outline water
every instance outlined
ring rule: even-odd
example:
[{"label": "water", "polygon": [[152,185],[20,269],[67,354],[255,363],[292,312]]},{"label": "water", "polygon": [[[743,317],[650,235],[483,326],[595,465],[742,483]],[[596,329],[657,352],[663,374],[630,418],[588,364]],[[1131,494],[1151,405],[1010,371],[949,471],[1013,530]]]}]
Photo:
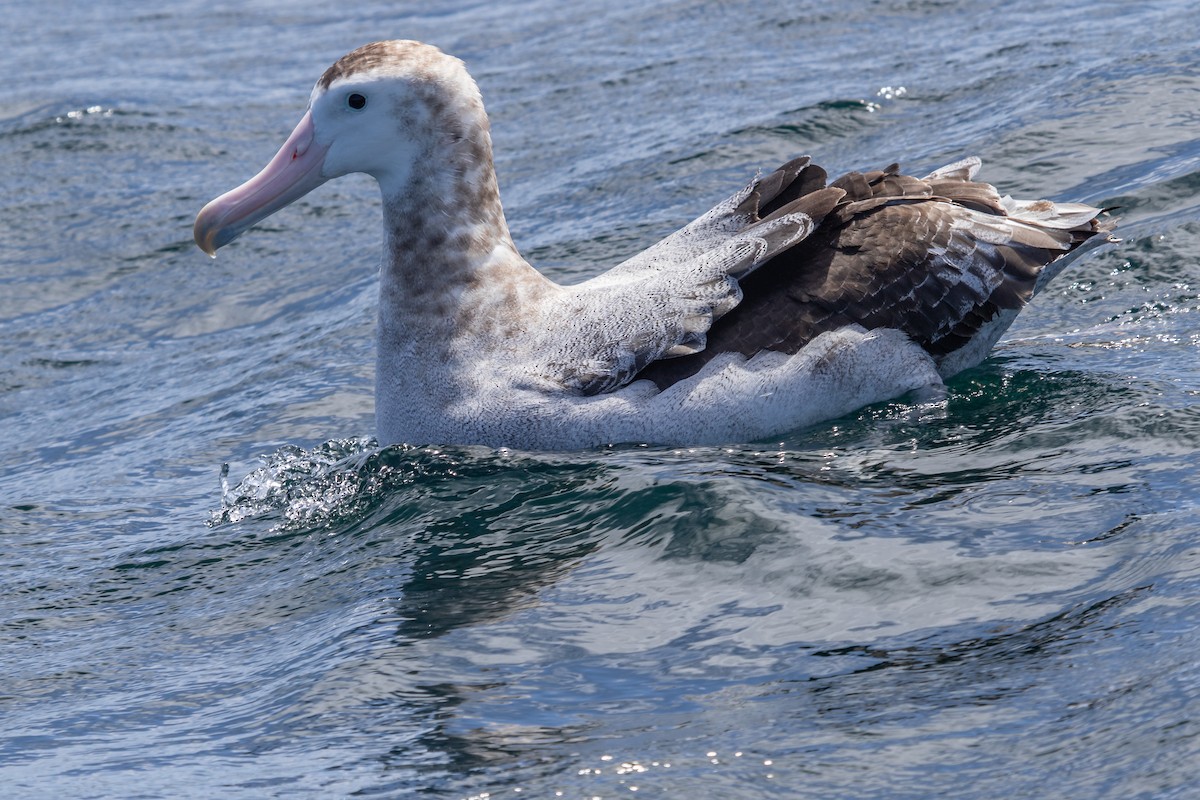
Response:
[{"label": "water", "polygon": [[[261,2],[232,6],[196,3],[6,4],[0,38],[5,89],[0,98],[0,408],[4,443],[0,463],[0,784],[4,797],[522,797],[1171,798],[1200,792],[1200,676],[1197,653],[1200,342],[1200,25],[1190,2],[639,3],[459,2],[411,13],[390,3]],[[834,171],[900,161],[915,172],[976,152],[989,178],[1013,193],[1120,206],[1122,244],[1080,261],[1026,311],[989,361],[955,380],[943,404],[886,403],[774,442],[689,450],[631,447],[558,455],[419,446],[378,449],[370,439],[377,196],[365,178],[331,183],[210,261],[190,244],[190,223],[203,203],[261,168],[299,117],[313,81],[343,51],[390,36],[426,39],[466,59],[489,103],[507,212],[523,251],[559,280],[590,275],[692,218],[755,173],[804,151]]]}]

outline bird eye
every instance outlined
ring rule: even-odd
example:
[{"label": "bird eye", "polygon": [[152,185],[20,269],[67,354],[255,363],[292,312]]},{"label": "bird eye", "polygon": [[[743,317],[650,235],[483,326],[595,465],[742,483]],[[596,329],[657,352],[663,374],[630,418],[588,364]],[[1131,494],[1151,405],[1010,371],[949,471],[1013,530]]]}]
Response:
[{"label": "bird eye", "polygon": [[359,93],[352,93],[347,96],[347,105],[354,110],[361,110],[366,106],[367,98],[363,95]]}]

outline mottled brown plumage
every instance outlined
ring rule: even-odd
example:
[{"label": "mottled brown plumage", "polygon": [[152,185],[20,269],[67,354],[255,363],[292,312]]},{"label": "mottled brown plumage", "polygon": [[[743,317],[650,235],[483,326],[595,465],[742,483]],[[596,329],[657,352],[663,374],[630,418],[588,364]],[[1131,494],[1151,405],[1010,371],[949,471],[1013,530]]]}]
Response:
[{"label": "mottled brown plumage", "polygon": [[760,181],[741,209],[766,218],[799,210],[810,215],[818,225],[811,235],[740,280],[744,300],[709,329],[706,349],[688,356],[651,363],[639,375],[664,388],[699,371],[712,358],[730,350],[748,356],[767,350],[793,354],[823,332],[857,324],[869,330],[887,327],[902,330],[937,360],[963,346],[1004,309],[1019,309],[1031,298],[1041,269],[1110,226],[1093,217],[1061,227],[1039,225],[1010,214],[994,186],[970,180],[977,162],[955,165],[922,179],[901,174],[896,163],[880,171],[848,173],[826,186],[826,173],[806,157],[790,162]]}]

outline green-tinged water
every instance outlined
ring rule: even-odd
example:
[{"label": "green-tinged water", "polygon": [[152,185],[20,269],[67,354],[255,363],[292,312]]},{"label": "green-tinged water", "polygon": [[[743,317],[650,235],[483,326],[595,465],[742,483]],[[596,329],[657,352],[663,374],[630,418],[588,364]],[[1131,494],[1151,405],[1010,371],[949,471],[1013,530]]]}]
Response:
[{"label": "green-tinged water", "polygon": [[[1188,798],[1200,791],[1200,202],[1200,26],[1191,3],[651,3],[454,3],[412,13],[387,3],[266,3],[238,7],[97,3],[6,7],[0,54],[8,89],[0,98],[0,560],[0,797],[217,797]],[[915,174],[973,152],[1004,192],[1119,207],[1121,243],[1078,261],[1027,308],[990,360],[950,382],[945,400],[889,402],[774,441],[685,450],[628,446],[560,455],[373,442],[371,391],[379,214],[374,186],[355,178],[327,185],[209,261],[191,243],[191,222],[202,204],[261,168],[301,115],[312,83],[333,59],[363,42],[399,36],[430,41],[464,58],[488,100],[506,209],[521,249],[559,281],[592,275],[686,222],[763,170],[804,151],[833,171],[903,162]]]}]

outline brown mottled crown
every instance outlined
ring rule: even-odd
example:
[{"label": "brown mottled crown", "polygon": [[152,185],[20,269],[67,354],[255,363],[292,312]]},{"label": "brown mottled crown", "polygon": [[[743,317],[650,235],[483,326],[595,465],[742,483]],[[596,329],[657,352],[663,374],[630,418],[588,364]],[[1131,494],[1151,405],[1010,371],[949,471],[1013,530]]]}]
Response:
[{"label": "brown mottled crown", "polygon": [[401,62],[410,68],[423,68],[428,71],[432,71],[435,64],[452,59],[434,46],[411,40],[391,40],[371,43],[357,48],[339,59],[324,72],[317,85],[322,91],[326,90],[337,80],[359,72],[366,72],[388,64]]}]

